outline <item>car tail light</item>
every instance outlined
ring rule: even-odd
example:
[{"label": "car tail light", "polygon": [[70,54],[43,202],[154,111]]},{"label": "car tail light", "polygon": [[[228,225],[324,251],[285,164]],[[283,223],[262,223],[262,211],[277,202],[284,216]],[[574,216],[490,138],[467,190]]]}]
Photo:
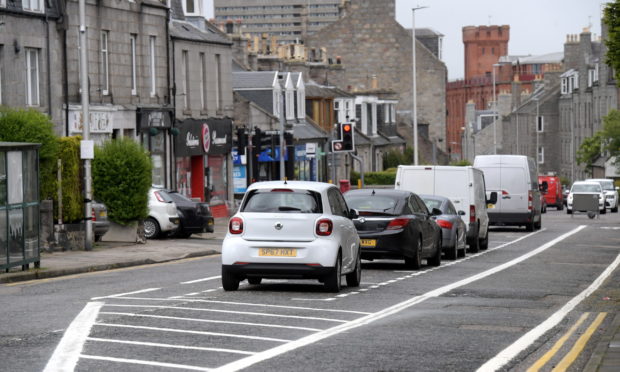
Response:
[{"label": "car tail light", "polygon": [[159,202],[165,202],[164,198],[162,197],[158,191],[155,191],[154,194],[156,198]]},{"label": "car tail light", "polygon": [[391,220],[386,228],[386,230],[394,230],[403,229],[408,224],[410,220],[406,218],[397,218],[392,220]]},{"label": "car tail light", "polygon": [[439,219],[435,221],[437,222],[437,224],[442,228],[448,229],[452,229],[453,225],[451,222],[444,220]]},{"label": "car tail light", "polygon": [[316,234],[320,236],[330,236],[333,230],[333,222],[329,219],[321,219],[317,221],[316,226]]},{"label": "car tail light", "polygon": [[289,189],[279,188],[275,188],[277,189],[272,189],[271,192],[293,192],[293,190]]},{"label": "car tail light", "polygon": [[229,224],[229,232],[232,234],[239,234],[243,233],[243,222],[242,218],[238,217],[234,217],[230,219]]},{"label": "car tail light", "polygon": [[476,209],[475,205],[470,205],[470,209],[469,222],[471,223],[475,223],[476,221]]},{"label": "car tail light", "polygon": [[528,193],[528,210],[531,211],[533,207],[533,194],[531,190],[529,190]]},{"label": "car tail light", "polygon": [[96,221],[96,214],[94,208],[91,208],[91,219],[92,221]]}]

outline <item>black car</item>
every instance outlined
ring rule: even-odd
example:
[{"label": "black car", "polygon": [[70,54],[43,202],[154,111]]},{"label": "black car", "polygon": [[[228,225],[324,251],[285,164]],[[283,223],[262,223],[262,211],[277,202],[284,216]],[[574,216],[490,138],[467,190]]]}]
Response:
[{"label": "black car", "polygon": [[358,211],[359,217],[353,220],[360,238],[362,258],[366,260],[383,259],[404,259],[407,266],[416,269],[421,268],[421,259],[426,258],[428,263],[433,266],[439,266],[441,262],[442,248],[442,240],[441,229],[431,217],[442,214],[441,210],[435,209],[430,212],[419,196],[411,192],[403,190],[368,189],[351,190],[345,194],[345,199],[349,207]]},{"label": "black car", "polygon": [[166,194],[173,200],[176,205],[180,221],[178,229],[171,233],[171,237],[184,238],[189,238],[192,234],[206,232],[214,233],[214,220],[208,204],[204,202],[197,202],[175,191],[166,191]]}]

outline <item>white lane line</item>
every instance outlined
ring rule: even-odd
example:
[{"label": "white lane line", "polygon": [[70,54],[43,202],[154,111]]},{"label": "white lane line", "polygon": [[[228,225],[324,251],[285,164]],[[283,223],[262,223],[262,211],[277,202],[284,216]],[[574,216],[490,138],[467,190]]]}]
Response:
[{"label": "white lane line", "polygon": [[265,313],[247,312],[224,310],[212,309],[196,308],[176,306],[167,306],[145,305],[132,305],[110,304],[105,303],[105,306],[117,307],[144,308],[166,309],[185,310],[191,311],[212,312],[222,313],[229,314],[236,314],[260,316],[268,317],[281,318],[285,318],[309,320],[317,320],[322,321],[342,323],[346,323],[348,321],[344,320],[327,318],[315,317],[311,317]]},{"label": "white lane line", "polygon": [[247,335],[202,331],[187,330],[168,328],[154,327],[142,326],[108,323],[102,323],[98,322],[93,325],[95,326],[99,326],[115,328],[123,328],[138,329],[154,331],[160,332],[183,333],[189,334],[204,335],[224,337],[235,338],[250,339],[264,341],[281,342],[283,343],[292,341],[292,340]]},{"label": "white lane line", "polygon": [[590,286],[573,298],[561,308],[553,314],[546,320],[520,338],[484,364],[477,370],[482,372],[498,370],[504,366],[521,352],[534,343],[538,338],[561,322],[566,316],[572,310],[582,301],[593,293],[612,273],[620,264],[620,255],[618,255],[614,261],[606,269]]},{"label": "white lane line", "polygon": [[542,252],[563,240],[587,227],[583,225],[575,229],[558,237],[538,248],[512,260],[475,275],[469,277],[426,293],[422,295],[413,297],[407,300],[374,313],[343,324],[296,340],[236,361],[217,368],[216,371],[223,371],[227,372],[240,370],[298,348],[312,344],[324,339],[376,321],[397,313],[412,306],[423,302],[429,299],[438,297],[452,290],[472,283],[507,269]]},{"label": "white lane line", "polygon": [[140,314],[134,313],[112,312],[100,312],[100,314],[111,315],[118,315],[132,317],[139,317],[159,319],[176,320],[186,321],[193,322],[214,323],[219,324],[227,324],[262,327],[277,328],[300,330],[317,332],[315,331],[321,331],[322,329],[303,327],[260,323],[244,322],[228,321],[218,320],[202,319],[194,318],[178,317],[155,315]]},{"label": "white lane line", "polygon": [[187,296],[196,296],[200,294],[201,293],[195,292],[193,293],[189,293],[185,295]]},{"label": "white lane line", "polygon": [[179,284],[192,284],[202,282],[219,279],[222,277],[220,276],[214,276],[212,277],[203,278],[199,279],[190,281],[182,282]]},{"label": "white lane line", "polygon": [[[212,300],[198,299],[183,299],[187,302],[194,303],[203,303],[218,304],[242,306],[249,306],[269,308],[300,310],[341,313],[365,315],[371,314],[367,312],[355,311],[351,310],[331,309],[320,308],[302,307],[280,305],[276,305],[255,303],[250,303],[236,302]],[[129,297],[121,297],[118,299],[154,301],[170,301],[175,299],[169,298],[151,298]]]},{"label": "white lane line", "polygon": [[89,334],[92,327],[103,304],[102,302],[90,302],[84,308],[76,317],[67,329],[62,338],[48,362],[43,372],[69,371],[73,371],[76,366],[85,341]]},{"label": "white lane line", "polygon": [[119,363],[132,364],[144,365],[161,367],[181,369],[199,371],[212,371],[213,369],[202,367],[170,363],[166,363],[134,359],[118,358],[100,356],[81,354],[80,357],[86,359],[106,361]]},{"label": "white lane line", "polygon": [[146,289],[130,292],[117,294],[105,296],[91,298],[91,300],[96,300],[108,298],[114,298],[121,297],[123,296],[136,294],[150,292],[159,290],[162,288],[148,288],[150,289]]},{"label": "white lane line", "polygon": [[335,298],[331,297],[333,298],[324,298],[320,299],[314,298],[291,298],[291,300],[296,301],[317,301],[330,302],[335,300]]},{"label": "white lane line", "polygon": [[239,350],[219,348],[188,346],[167,344],[147,342],[110,339],[96,338],[90,337],[86,339],[88,341],[110,343],[124,344],[142,346],[155,347],[175,349],[192,350],[205,351],[210,351],[228,353],[247,355],[253,355],[257,352],[250,352]]},{"label": "white lane line", "polygon": [[217,289],[209,289],[207,290],[201,292],[203,293],[207,293],[217,291]]}]

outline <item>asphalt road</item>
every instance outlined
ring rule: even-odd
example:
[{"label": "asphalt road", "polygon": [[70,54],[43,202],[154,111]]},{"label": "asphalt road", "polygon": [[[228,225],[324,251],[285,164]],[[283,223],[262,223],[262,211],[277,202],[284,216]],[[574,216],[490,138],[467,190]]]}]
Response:
[{"label": "asphalt road", "polygon": [[259,287],[243,282],[238,292],[225,292],[221,289],[219,256],[27,283],[1,286],[0,358],[3,370],[26,371],[59,370],[76,365],[75,371],[121,370],[126,371],[218,370],[287,371],[427,371],[526,370],[538,362],[543,372],[568,363],[568,371],[582,371],[595,344],[620,308],[620,271],[617,267],[620,251],[620,215],[616,213],[589,220],[585,215],[570,216],[550,208],[543,218],[543,229],[533,233],[511,228],[492,228],[489,249],[452,262],[444,260],[439,268],[424,266],[422,270],[408,271],[400,261],[364,261],[360,288],[344,288],[340,294],[326,293],[318,282],[265,280]]}]

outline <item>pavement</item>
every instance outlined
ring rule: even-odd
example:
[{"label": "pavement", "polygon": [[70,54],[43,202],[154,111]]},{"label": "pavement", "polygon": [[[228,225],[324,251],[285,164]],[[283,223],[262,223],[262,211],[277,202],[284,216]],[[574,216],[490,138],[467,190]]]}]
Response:
[{"label": "pavement", "polygon": [[[221,243],[226,234],[228,227],[228,218],[215,218],[215,224],[214,233],[193,234],[189,239],[157,239],[149,240],[144,244],[105,241],[105,235],[102,241],[96,243],[91,251],[66,251],[42,252],[40,268],[32,268],[22,272],[20,268],[14,268],[8,273],[0,272],[0,284],[28,281],[42,279],[135,266],[169,262],[189,258],[221,254]],[[620,314],[616,314],[611,325],[595,347],[592,355],[584,368],[584,372],[620,372]]]}]

